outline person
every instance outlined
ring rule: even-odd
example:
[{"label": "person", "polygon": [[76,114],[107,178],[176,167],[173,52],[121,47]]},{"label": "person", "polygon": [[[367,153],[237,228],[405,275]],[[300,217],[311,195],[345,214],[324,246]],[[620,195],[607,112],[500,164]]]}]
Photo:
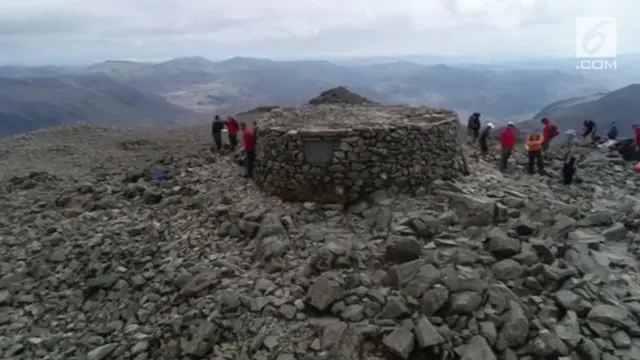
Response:
[{"label": "person", "polygon": [[235,150],[238,144],[237,134],[239,130],[239,125],[237,121],[232,116],[228,116],[227,121],[226,119],[225,126],[227,127],[230,146],[232,150]]},{"label": "person", "polygon": [[243,138],[243,143],[245,154],[245,165],[247,171],[245,175],[246,178],[251,178],[253,174],[253,170],[255,159],[255,141],[252,130],[245,123],[241,123],[241,127]]},{"label": "person", "polygon": [[597,127],[594,121],[590,120],[585,120],[583,123],[584,126],[583,139],[585,145],[590,145],[595,142],[596,133]]},{"label": "person", "polygon": [[633,127],[635,138],[635,144],[634,144],[636,148],[640,148],[640,125],[634,125]]},{"label": "person", "polygon": [[474,143],[478,140],[481,127],[480,116],[482,115],[479,113],[475,112],[469,117],[467,127],[470,140],[469,139],[470,145]]},{"label": "person", "polygon": [[544,126],[543,133],[544,139],[542,145],[543,153],[547,154],[551,141],[555,137],[560,134],[558,128],[554,125],[552,123],[549,119],[545,117],[541,121]]},{"label": "person", "polygon": [[218,151],[222,150],[222,131],[224,127],[224,123],[220,117],[219,115],[215,115],[211,128],[212,136],[217,147]]},{"label": "person", "polygon": [[561,149],[565,152],[565,156],[568,152],[574,154],[577,146],[576,137],[576,131],[573,129],[572,129],[565,131],[566,139],[562,145],[561,144]]},{"label": "person", "polygon": [[494,128],[494,124],[490,122],[487,125],[482,131],[479,136],[479,143],[481,152],[480,153],[482,157],[486,156],[489,150],[489,146],[488,142],[489,142],[490,131]]},{"label": "person", "polygon": [[575,138],[576,134],[575,130],[571,129],[566,131],[566,139],[561,147],[565,152],[563,157],[562,180],[563,185],[569,185],[573,183],[574,177],[577,171],[577,157],[576,148],[577,146]]},{"label": "person", "polygon": [[610,129],[607,134],[607,138],[610,140],[617,140],[618,132],[617,126],[615,121],[613,121],[612,120]]},{"label": "person", "polygon": [[569,185],[573,183],[573,179],[577,171],[576,163],[577,159],[573,156],[565,160],[562,171],[562,177],[563,175],[562,183],[565,185]]},{"label": "person", "polygon": [[528,154],[528,169],[527,169],[530,174],[533,174],[534,170],[534,166],[537,165],[538,171],[541,175],[544,175],[544,166],[542,154],[542,145],[544,138],[541,131],[534,131],[526,138],[525,148]]},{"label": "person", "polygon": [[512,154],[516,142],[515,125],[513,122],[509,122],[506,128],[501,132],[500,137],[501,154],[499,167],[500,171],[504,171],[507,167],[507,163],[509,159]]}]

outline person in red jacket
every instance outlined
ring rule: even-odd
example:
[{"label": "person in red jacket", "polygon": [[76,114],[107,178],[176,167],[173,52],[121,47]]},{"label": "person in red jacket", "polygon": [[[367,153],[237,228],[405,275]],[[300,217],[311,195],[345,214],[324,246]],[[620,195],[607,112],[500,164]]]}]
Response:
[{"label": "person in red jacket", "polygon": [[546,156],[550,145],[551,140],[559,134],[558,128],[554,125],[552,123],[548,118],[544,118],[540,121],[544,124],[543,134],[544,140],[543,139],[542,150]]},{"label": "person in red jacket", "polygon": [[255,160],[255,140],[253,132],[245,123],[241,123],[241,127],[243,138],[243,143],[245,154],[245,164],[247,171],[245,175],[246,178],[251,178],[253,173],[253,169]]},{"label": "person in red jacket", "polygon": [[512,153],[516,143],[515,125],[513,122],[509,122],[506,128],[501,132],[500,137],[501,154],[499,167],[502,172],[507,168],[507,163]]},{"label": "person in red jacket", "polygon": [[227,120],[225,122],[225,126],[227,127],[228,133],[229,142],[232,150],[235,150],[238,144],[237,134],[239,130],[239,126],[240,127],[238,123],[232,116],[228,116]]},{"label": "person in red jacket", "polygon": [[635,144],[636,148],[640,148],[640,125],[633,125],[633,128],[635,137],[635,141],[634,146]]}]

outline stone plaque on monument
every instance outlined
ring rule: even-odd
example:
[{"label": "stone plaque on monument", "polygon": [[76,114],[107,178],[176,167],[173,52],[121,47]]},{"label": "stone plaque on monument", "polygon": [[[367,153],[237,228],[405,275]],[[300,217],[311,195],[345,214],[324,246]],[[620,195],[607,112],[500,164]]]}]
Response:
[{"label": "stone plaque on monument", "polygon": [[325,140],[304,140],[304,154],[305,162],[313,165],[317,165],[330,164],[333,158],[334,144],[333,142]]}]

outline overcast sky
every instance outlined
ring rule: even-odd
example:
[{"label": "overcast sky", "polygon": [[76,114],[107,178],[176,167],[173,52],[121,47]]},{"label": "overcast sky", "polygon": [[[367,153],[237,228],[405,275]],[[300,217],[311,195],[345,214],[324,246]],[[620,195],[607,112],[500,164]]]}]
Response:
[{"label": "overcast sky", "polygon": [[160,59],[181,56],[200,55],[215,59],[237,56],[288,57],[318,57],[416,54],[439,55],[455,54],[460,55],[575,56],[575,20],[576,16],[617,17],[617,53],[635,52],[639,47],[640,22],[634,19],[640,12],[640,1],[630,0],[315,0],[0,0],[0,63],[26,64],[43,63],[79,63],[115,59]]}]

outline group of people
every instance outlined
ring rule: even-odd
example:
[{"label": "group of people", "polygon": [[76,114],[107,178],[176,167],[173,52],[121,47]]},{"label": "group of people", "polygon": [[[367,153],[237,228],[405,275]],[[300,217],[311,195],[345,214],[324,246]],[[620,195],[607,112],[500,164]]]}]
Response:
[{"label": "group of people", "polygon": [[[527,171],[532,175],[535,170],[542,175],[546,174],[544,167],[544,160],[550,158],[549,148],[553,139],[560,134],[558,127],[548,118],[544,118],[540,121],[543,125],[542,129],[537,129],[531,132],[526,138],[524,147],[528,157]],[[577,142],[575,129],[566,131],[566,140],[560,148],[564,151],[563,160],[563,177],[562,182],[567,185],[572,184],[576,170],[576,165],[578,160],[576,152]],[[480,113],[473,113],[469,118],[467,127],[471,143],[478,143],[480,150],[479,157],[485,158],[489,151],[489,142],[491,131],[495,125],[490,122],[482,129],[480,118]],[[507,126],[499,135],[499,140],[501,151],[499,163],[499,171],[504,171],[507,167],[509,159],[513,153],[516,143],[515,123],[509,122]],[[597,134],[597,127],[594,121],[588,120],[583,122],[584,130],[582,134],[583,142],[585,146],[595,145],[601,139]],[[612,122],[611,127],[607,134],[607,139],[614,142],[617,138],[618,132],[615,122]],[[640,125],[633,128],[636,136],[636,144],[640,144]]]},{"label": "group of people", "polygon": [[243,141],[244,158],[243,165],[245,166],[246,170],[244,177],[248,178],[252,177],[253,169],[255,161],[255,137],[252,129],[244,123],[239,123],[233,116],[228,116],[226,120],[223,120],[219,115],[215,115],[214,119],[211,126],[211,133],[218,151],[220,152],[224,150],[222,138],[222,133],[225,128],[227,129],[229,144],[231,151],[235,151],[238,145],[238,132],[241,132]]}]

